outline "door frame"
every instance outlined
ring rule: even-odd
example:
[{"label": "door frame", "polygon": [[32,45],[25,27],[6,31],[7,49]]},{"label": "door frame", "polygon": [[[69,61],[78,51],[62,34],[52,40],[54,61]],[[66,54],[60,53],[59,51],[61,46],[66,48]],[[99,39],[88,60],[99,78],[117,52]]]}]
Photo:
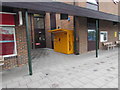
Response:
[{"label": "door frame", "polygon": [[[96,20],[91,18],[87,18],[87,51],[92,51],[94,50],[89,50],[88,46],[89,48],[88,40],[89,42],[88,37],[88,30],[91,29],[92,29],[96,31]],[[89,25],[92,24],[91,26]],[[95,49],[96,49],[96,48],[95,47]]]},{"label": "door frame", "polygon": [[[93,50],[89,50],[89,45],[88,34],[88,30],[94,30],[95,32],[95,36],[96,36],[96,31],[95,29],[87,29],[87,51],[93,51]],[[95,43],[96,44],[96,37],[95,38],[95,41],[92,42],[95,42]],[[95,44],[95,49],[94,47],[94,51],[96,49],[96,45]]]},{"label": "door frame", "polygon": [[[57,28],[56,25],[57,27],[56,22],[56,13],[50,13],[50,22],[51,30],[53,29],[52,26],[52,24],[51,23],[54,22],[55,26],[54,30],[55,29]],[[54,45],[53,36],[52,38],[53,34],[51,32],[51,39],[52,49],[54,49]],[[54,20],[52,20],[53,16],[51,15],[54,15]]]},{"label": "door frame", "polygon": [[[45,41],[45,49],[46,47],[46,38],[45,25],[45,14],[42,14],[43,16],[44,17],[34,16],[34,14],[41,14],[39,13],[34,13],[33,16],[33,20],[34,30],[34,34],[33,32],[34,36],[33,34],[34,38],[33,36],[34,42],[32,43],[34,43],[33,47],[34,45],[34,49],[37,49],[35,46],[35,29],[34,18],[38,18],[36,17],[41,18],[43,18],[44,22],[44,29]],[[40,28],[35,28],[38,29]]]}]

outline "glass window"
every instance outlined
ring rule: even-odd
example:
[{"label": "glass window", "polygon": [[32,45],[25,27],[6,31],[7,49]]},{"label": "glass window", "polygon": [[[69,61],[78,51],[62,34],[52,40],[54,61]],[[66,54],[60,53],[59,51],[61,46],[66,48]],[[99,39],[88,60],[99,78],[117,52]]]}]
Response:
[{"label": "glass window", "polygon": [[68,14],[60,14],[60,19],[63,20],[68,20]]},{"label": "glass window", "polygon": [[87,3],[87,8],[94,10],[98,10],[98,6],[96,5],[92,5],[94,4]]},{"label": "glass window", "polygon": [[114,0],[112,1],[116,4],[119,3],[120,0]]},{"label": "glass window", "polygon": [[91,31],[89,28],[88,33],[88,40],[91,41],[95,41],[96,39],[96,31],[91,29]]},{"label": "glass window", "polygon": [[96,0],[87,0],[87,8],[94,10],[98,10],[98,5]]},{"label": "glass window", "polygon": [[107,42],[108,40],[108,32],[106,31],[101,31],[100,34],[100,41],[103,42]]},{"label": "glass window", "polygon": [[88,0],[86,1],[93,4],[97,4],[97,1],[95,0]]},{"label": "glass window", "polygon": [[44,18],[36,17],[35,16],[34,21],[35,28],[44,29]]},{"label": "glass window", "polygon": [[89,18],[87,19],[88,29],[90,29],[95,30],[96,26],[96,20],[94,19]]},{"label": "glass window", "polygon": [[16,44],[15,34],[15,30],[14,27],[0,27],[0,36],[2,36],[2,38],[0,38],[0,47],[2,47],[1,50],[2,52],[0,54],[1,55],[4,57],[13,56],[17,55]]}]

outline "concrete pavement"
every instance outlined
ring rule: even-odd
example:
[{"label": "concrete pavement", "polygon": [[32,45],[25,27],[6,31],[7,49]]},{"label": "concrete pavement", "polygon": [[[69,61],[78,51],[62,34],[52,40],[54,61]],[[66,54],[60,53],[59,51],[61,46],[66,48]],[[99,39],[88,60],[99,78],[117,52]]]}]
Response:
[{"label": "concrete pavement", "polygon": [[10,70],[7,70],[3,71],[3,85],[2,83],[3,88],[118,88],[118,49],[116,49],[108,51],[107,50],[99,51],[99,58],[95,58],[95,51],[80,55],[67,55],[55,52],[51,49],[46,49],[48,48],[44,49],[40,49],[34,50],[32,52],[33,75],[31,76],[28,75],[28,66],[26,65],[22,67],[18,67]]}]

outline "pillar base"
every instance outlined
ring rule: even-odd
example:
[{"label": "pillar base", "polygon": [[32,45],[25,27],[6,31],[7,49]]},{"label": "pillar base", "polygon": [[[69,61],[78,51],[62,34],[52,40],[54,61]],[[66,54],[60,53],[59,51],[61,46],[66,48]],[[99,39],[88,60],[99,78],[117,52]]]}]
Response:
[{"label": "pillar base", "polygon": [[79,55],[79,53],[75,53],[75,55]]}]

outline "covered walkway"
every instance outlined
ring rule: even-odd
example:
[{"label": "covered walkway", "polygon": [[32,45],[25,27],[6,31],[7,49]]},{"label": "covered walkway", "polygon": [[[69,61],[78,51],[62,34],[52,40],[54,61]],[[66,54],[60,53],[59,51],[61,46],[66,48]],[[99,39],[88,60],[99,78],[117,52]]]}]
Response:
[{"label": "covered walkway", "polygon": [[[31,66],[32,66],[31,62],[30,47],[30,34],[29,30],[28,17],[28,13],[35,13],[36,11],[38,12],[42,12],[42,13],[46,12],[55,13],[61,13],[68,14],[74,16],[74,50],[75,54],[78,54],[77,41],[77,36],[76,27],[76,23],[75,25],[77,17],[82,16],[80,17],[84,17],[96,19],[96,57],[98,57],[98,47],[99,45],[98,40],[99,32],[98,34],[99,30],[98,25],[99,20],[106,20],[110,21],[119,22],[119,20],[118,20],[120,16],[110,14],[101,12],[99,11],[89,9],[80,7],[79,6],[69,5],[64,3],[56,2],[41,2],[43,3],[39,2],[5,2],[6,0],[5,1],[1,3],[3,4],[1,6],[16,8],[22,9],[21,8],[25,10],[25,14],[26,28],[27,45],[28,51],[28,57],[29,63],[28,61],[29,67],[29,74],[32,75],[32,70]],[[32,57],[33,59],[36,57]],[[72,58],[74,57],[69,56]],[[52,56],[54,56],[53,54]],[[46,56],[45,57],[46,59]]]}]

